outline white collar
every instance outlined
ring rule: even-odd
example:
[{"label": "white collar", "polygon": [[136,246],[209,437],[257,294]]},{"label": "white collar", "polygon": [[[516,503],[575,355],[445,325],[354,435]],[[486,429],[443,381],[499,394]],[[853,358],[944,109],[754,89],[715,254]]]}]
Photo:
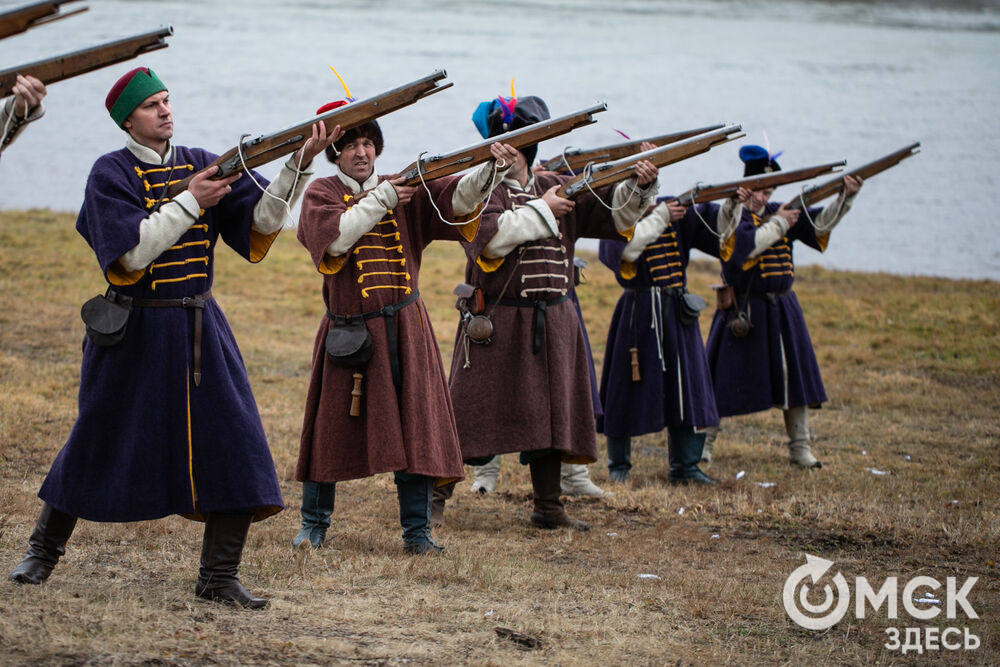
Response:
[{"label": "white collar", "polygon": [[503,183],[513,190],[525,192],[533,192],[535,179],[534,173],[529,170],[529,177],[524,187],[522,187],[519,181],[515,178],[511,176],[504,176]]},{"label": "white collar", "polygon": [[349,187],[355,195],[363,191],[372,189],[378,185],[378,178],[377,169],[373,166],[371,175],[366,179],[364,183],[359,183],[351,177],[338,170],[336,175],[343,183]]},{"label": "white collar", "polygon": [[171,156],[173,149],[169,141],[167,151],[163,158],[154,150],[135,141],[131,135],[127,133],[126,138],[125,147],[138,159],[144,163],[162,165],[167,163]]}]

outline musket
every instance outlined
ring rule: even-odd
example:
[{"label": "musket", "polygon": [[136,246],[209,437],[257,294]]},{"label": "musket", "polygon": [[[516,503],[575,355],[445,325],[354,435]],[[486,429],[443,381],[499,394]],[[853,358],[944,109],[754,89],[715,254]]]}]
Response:
[{"label": "musket", "polygon": [[771,172],[722,183],[709,185],[697,185],[676,198],[677,203],[684,206],[733,197],[741,187],[753,191],[766,189],[807,180],[831,173],[836,173],[840,167],[846,166],[846,161],[839,161],[793,170]]},{"label": "musket", "polygon": [[691,138],[639,153],[617,160],[585,167],[583,172],[561,186],[556,194],[562,197],[569,198],[591,189],[625,180],[634,174],[634,167],[640,160],[649,160],[657,169],[706,152],[713,147],[745,136],[740,125],[730,125],[714,131],[704,133]]},{"label": "musket", "polygon": [[173,27],[167,26],[145,33],[115,41],[0,71],[0,97],[10,95],[18,75],[32,75],[45,84],[49,84],[60,81],[134,58],[146,53],[168,47],[165,38],[173,34]]},{"label": "musket", "polygon": [[855,169],[849,170],[837,178],[808,188],[790,202],[785,205],[785,209],[802,209],[842,191],[845,186],[843,179],[849,176],[865,179],[893,167],[903,160],[919,152],[920,142],[915,142],[908,146]]},{"label": "musket", "polygon": [[[262,165],[295,151],[311,137],[311,127],[317,122],[322,122],[329,134],[337,124],[345,131],[410,105],[426,97],[452,86],[451,82],[439,84],[447,75],[444,70],[435,70],[431,74],[375,96],[349,103],[280,131],[244,141],[221,155],[208,166],[219,166],[218,172],[211,178],[220,179],[239,171]],[[182,180],[174,182],[167,188],[167,197],[172,198],[187,188],[193,175]]]},{"label": "musket", "polygon": [[50,0],[31,3],[8,11],[0,12],[0,39],[24,32],[31,28],[87,11],[87,6],[64,13],[60,13],[60,5],[80,0]]},{"label": "musket", "polygon": [[577,128],[596,123],[592,115],[607,110],[607,103],[601,103],[567,115],[532,124],[522,128],[492,137],[482,142],[445,154],[419,158],[397,174],[405,179],[403,183],[410,186],[459,172],[492,159],[490,147],[495,142],[505,143],[518,150],[536,144],[541,141],[565,134]]},{"label": "musket", "polygon": [[725,127],[724,123],[710,126],[660,135],[648,138],[613,144],[597,148],[589,149],[571,148],[566,150],[559,156],[542,162],[541,166],[544,170],[566,173],[574,173],[589,162],[605,162],[622,158],[639,152],[642,142],[648,142],[658,146],[662,146]]}]

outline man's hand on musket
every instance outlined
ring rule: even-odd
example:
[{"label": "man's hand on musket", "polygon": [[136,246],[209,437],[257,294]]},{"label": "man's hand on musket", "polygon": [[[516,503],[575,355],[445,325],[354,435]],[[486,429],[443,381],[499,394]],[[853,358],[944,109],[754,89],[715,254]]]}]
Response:
[{"label": "man's hand on musket", "polygon": [[13,110],[15,115],[25,118],[39,105],[46,94],[46,87],[40,80],[33,76],[27,76],[17,75],[16,82],[11,89],[14,95],[13,106]]},{"label": "man's hand on musket", "polygon": [[328,136],[325,124],[321,122],[315,122],[312,127],[312,135],[292,156],[293,163],[300,169],[304,169],[310,165],[314,157],[341,138],[345,133],[339,125],[335,126]]},{"label": "man's hand on musket", "polygon": [[417,186],[409,186],[403,185],[406,179],[402,176],[397,176],[388,180],[393,186],[396,192],[398,200],[397,206],[401,206],[406,204],[411,200],[417,189]]},{"label": "man's hand on musket", "polygon": [[641,160],[635,164],[634,169],[637,179],[637,184],[641,187],[645,187],[656,181],[658,174],[658,169],[653,163],[647,160]]},{"label": "man's hand on musket", "polygon": [[200,208],[206,209],[215,205],[227,194],[232,191],[231,184],[242,176],[242,172],[237,172],[225,178],[215,180],[211,178],[220,170],[218,166],[213,165],[194,174],[188,186],[188,190],[195,198]]},{"label": "man's hand on musket", "polygon": [[861,188],[864,180],[859,176],[855,177],[848,175],[843,178],[845,186],[844,191],[846,196],[856,195]]},{"label": "man's hand on musket", "polygon": [[789,229],[795,226],[799,218],[801,211],[797,209],[787,209],[786,204],[782,204],[779,209],[775,213],[775,215],[784,218],[788,223]]},{"label": "man's hand on musket", "polygon": [[670,200],[666,202],[670,220],[672,222],[676,222],[682,219],[686,214],[688,207],[681,205],[675,200]]},{"label": "man's hand on musket", "polygon": [[560,186],[557,185],[552,187],[543,194],[541,198],[549,207],[554,217],[559,218],[569,213],[575,206],[575,202],[569,199],[557,195],[556,193]]},{"label": "man's hand on musket", "polygon": [[507,144],[496,142],[490,145],[490,151],[497,164],[497,169],[506,169],[511,167],[519,154],[518,150]]},{"label": "man's hand on musket", "polygon": [[739,187],[736,193],[730,198],[734,201],[745,205],[749,204],[752,195],[752,191],[745,187]]}]

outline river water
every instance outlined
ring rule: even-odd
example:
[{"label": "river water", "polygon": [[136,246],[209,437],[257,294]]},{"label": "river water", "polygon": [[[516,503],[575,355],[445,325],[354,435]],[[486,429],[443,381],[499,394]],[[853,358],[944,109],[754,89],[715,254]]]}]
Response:
[{"label": "river water", "polygon": [[[243,135],[269,133],[309,118],[320,104],[344,97],[330,64],[340,72],[355,97],[365,98],[443,68],[455,87],[380,120],[387,141],[379,171],[390,172],[412,161],[420,152],[445,152],[480,140],[469,117],[478,102],[510,91],[512,78],[517,95],[542,95],[556,116],[603,101],[609,104],[598,123],[541,145],[539,157],[553,157],[565,146],[598,146],[619,140],[617,129],[635,138],[720,122],[741,123],[748,137],[661,171],[661,192],[679,192],[697,183],[739,178],[738,146],[752,141],[785,151],[780,161],[785,169],[843,159],[856,166],[918,140],[922,153],[869,181],[823,255],[802,247],[796,261],[834,268],[916,275],[1000,279],[1000,247],[993,212],[1000,210],[1000,8],[995,1],[953,3],[683,0],[397,1],[245,0],[239,3],[201,0],[87,0],[88,12],[0,41],[0,62],[6,68],[172,24],[169,49],[50,86],[46,116],[5,152],[0,163],[0,209],[78,210],[90,165],[99,154],[121,147],[123,137],[102,108],[105,94],[119,74],[140,63],[154,68],[171,89],[177,142],[223,153]],[[774,198],[792,198],[798,186],[785,186]],[[317,173],[333,174],[333,167],[323,161]],[[272,163],[259,171],[272,177],[278,168]]]}]

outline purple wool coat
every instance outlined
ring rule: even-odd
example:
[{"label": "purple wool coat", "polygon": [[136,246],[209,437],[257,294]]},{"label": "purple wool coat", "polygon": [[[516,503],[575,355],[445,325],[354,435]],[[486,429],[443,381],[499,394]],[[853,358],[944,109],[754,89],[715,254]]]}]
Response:
[{"label": "purple wool coat", "polygon": [[[402,385],[397,391],[392,377],[390,351],[385,318],[379,316],[365,321],[374,344],[373,357],[363,371],[361,415],[349,416],[354,370],[333,365],[325,349],[325,339],[334,322],[324,315],[314,342],[312,369],[305,409],[296,477],[299,481],[337,482],[395,471],[459,480],[465,477],[455,420],[440,353],[424,303],[420,297],[394,314],[391,321],[397,346]],[[327,310],[336,315],[359,315],[399,303],[417,291],[423,249],[434,240],[460,241],[475,255],[493,234],[476,233],[481,221],[473,218],[461,227],[442,223],[432,205],[431,197],[445,220],[454,221],[451,199],[459,177],[437,179],[428,183],[431,195],[421,187],[410,202],[390,212],[345,255],[333,258],[324,251],[340,235],[339,218],[353,205],[354,194],[336,175],[311,182],[303,198],[298,234],[322,276],[322,297]]]},{"label": "purple wool coat", "polygon": [[[575,209],[558,221],[562,237],[524,243],[503,259],[485,260],[467,248],[466,282],[482,289],[495,332],[490,345],[469,343],[467,357],[461,323],[458,328],[449,381],[464,459],[476,459],[504,453],[553,449],[562,453],[564,462],[587,463],[597,460],[594,408],[590,375],[592,366],[577,309],[569,295],[574,277],[574,242],[579,238],[623,238],[616,230],[611,214],[590,192],[575,198]],[[502,212],[524,203],[526,195],[503,184],[495,189],[483,215],[484,224],[494,225]],[[572,178],[544,171],[535,175],[534,193],[541,193]],[[504,298],[521,300],[521,305],[495,304],[502,293]],[[610,201],[611,187],[596,190],[604,201]],[[537,339],[539,351],[533,349]]]},{"label": "purple wool coat", "polygon": [[[697,215],[714,228],[718,209],[716,204],[701,204],[696,211],[690,208],[684,218],[670,224],[661,236],[646,248],[634,264],[623,272],[621,256],[626,244],[619,241],[601,241],[599,251],[600,260],[613,271],[618,281],[625,289],[615,308],[609,329],[600,387],[604,416],[598,419],[598,431],[614,437],[627,437],[662,431],[666,427],[684,425],[698,427],[718,425],[718,414],[700,328],[696,323],[687,327],[680,320],[681,306],[678,291],[686,288],[686,270],[691,249],[696,248],[714,256],[718,255],[718,241]],[[638,349],[640,381],[632,381],[631,347]]]},{"label": "purple wool coat", "polygon": [[[43,484],[38,496],[58,510],[92,521],[137,521],[178,514],[197,519],[207,512],[251,509],[258,520],[282,510],[283,505],[274,465],[238,347],[224,315],[214,299],[209,299],[203,311],[200,386],[192,382],[194,309],[180,308],[133,308],[124,340],[112,347],[101,347],[88,340],[84,343],[79,395],[79,417]],[[142,271],[126,273],[115,261],[139,242],[139,222],[150,214],[168,179],[177,180],[207,166],[216,156],[199,149],[175,147],[175,170],[140,162],[127,148],[102,156],[92,168],[76,227],[95,252],[98,264],[112,288],[123,295],[146,299],[175,299],[206,293],[212,286],[215,249],[220,239],[252,263],[262,260],[277,233],[266,237],[251,230],[253,208],[262,194],[248,177],[234,182],[232,192],[193,223],[177,243]]]},{"label": "purple wool coat", "polygon": [[[757,257],[747,259],[754,247],[754,231],[780,207],[780,203],[768,202],[763,218],[745,210],[737,228],[720,252],[724,282],[733,286],[738,308],[749,305],[750,334],[740,340],[728,330],[727,322],[737,315],[737,308],[716,311],[708,338],[707,350],[719,412],[722,417],[754,413],[776,407],[784,409],[803,406],[817,407],[827,399],[813,347],[800,305],[792,288],[794,277],[793,242],[798,241],[822,252],[827,246],[830,233],[818,234],[803,214],[785,236]],[[809,214],[814,220],[823,208],[809,208]]]}]

